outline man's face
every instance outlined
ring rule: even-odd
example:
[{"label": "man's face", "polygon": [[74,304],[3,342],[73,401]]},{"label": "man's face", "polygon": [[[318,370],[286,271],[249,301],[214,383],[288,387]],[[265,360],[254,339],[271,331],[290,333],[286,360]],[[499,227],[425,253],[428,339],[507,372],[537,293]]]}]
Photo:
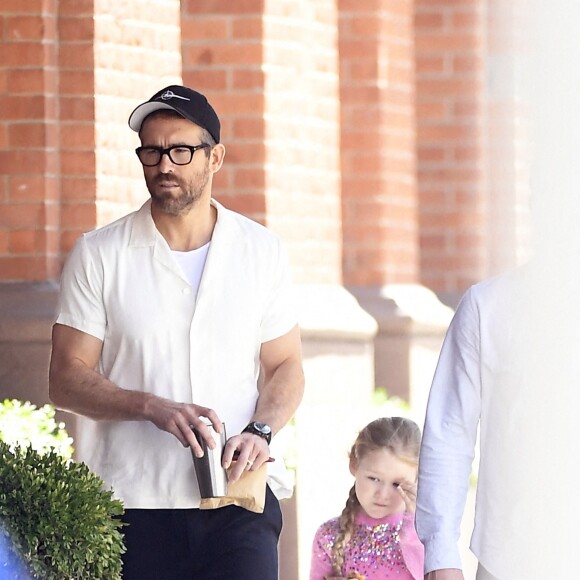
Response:
[{"label": "man's face", "polygon": [[[188,213],[192,206],[204,195],[210,195],[211,180],[210,161],[206,154],[208,150],[200,149],[194,152],[191,162],[187,165],[177,165],[172,162],[167,154],[163,155],[159,164],[152,167],[143,167],[146,184],[151,196],[153,205],[164,213],[177,216]],[[161,147],[166,148],[178,145],[186,145],[195,146],[202,143],[201,137],[202,129],[188,120],[178,117],[159,115],[145,119],[140,134],[142,146]]]}]

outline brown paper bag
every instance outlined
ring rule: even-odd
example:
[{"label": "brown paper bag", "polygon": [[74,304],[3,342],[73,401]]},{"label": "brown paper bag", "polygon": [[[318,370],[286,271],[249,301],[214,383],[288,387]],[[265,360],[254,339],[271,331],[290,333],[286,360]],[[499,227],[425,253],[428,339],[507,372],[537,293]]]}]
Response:
[{"label": "brown paper bag", "polygon": [[[235,505],[256,513],[263,513],[265,505],[267,463],[264,463],[260,468],[254,471],[244,471],[239,479],[233,483],[228,482],[228,496],[212,498],[201,498],[200,509],[215,509],[230,505]],[[228,468],[228,475],[232,468]]]}]

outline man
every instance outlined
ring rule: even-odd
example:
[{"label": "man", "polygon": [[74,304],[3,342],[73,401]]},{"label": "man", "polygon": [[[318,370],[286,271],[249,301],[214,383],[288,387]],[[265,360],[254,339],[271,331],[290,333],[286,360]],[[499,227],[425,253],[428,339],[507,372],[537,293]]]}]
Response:
[{"label": "man", "polygon": [[470,547],[479,561],[477,580],[566,580],[577,577],[577,528],[580,517],[580,498],[576,492],[580,475],[580,388],[580,274],[577,266],[580,255],[580,198],[577,191],[576,166],[555,147],[551,156],[546,152],[534,180],[535,255],[526,265],[471,287],[460,302],[443,344],[430,392],[420,456],[416,523],[419,536],[425,546],[426,580],[463,580],[457,545],[477,438],[479,433],[479,461],[474,528]]},{"label": "man", "polygon": [[475,521],[470,547],[479,561],[477,580],[566,580],[577,576],[576,543],[580,503],[576,489],[579,475],[580,439],[578,427],[580,360],[580,285],[564,265],[538,257],[520,269],[475,285],[463,297],[444,341],[428,404],[420,460],[416,525],[425,549],[426,580],[462,580],[461,562],[457,546],[478,431],[480,439]]},{"label": "man", "polygon": [[206,419],[220,432],[224,422],[229,437],[223,455],[223,466],[231,468],[230,481],[237,481],[245,470],[256,470],[270,458],[269,441],[292,417],[302,398],[304,384],[299,330],[292,301],[287,262],[278,238],[262,226],[223,207],[211,197],[213,176],[221,169],[225,154],[218,116],[203,95],[185,86],[168,86],[134,109],[129,119],[130,128],[139,133],[141,145],[136,151],[151,198],[138,211],[78,239],[63,271],[50,368],[50,396],[55,405],[81,415],[77,443],[78,458],[95,470],[126,506],[124,578],[131,580],[256,578],[277,579],[277,543],[281,528],[281,513],[276,497],[288,496],[282,457],[271,464],[264,514],[256,514],[237,506],[199,511],[200,497],[191,455],[204,454],[192,430],[198,429],[211,449],[215,446]]}]

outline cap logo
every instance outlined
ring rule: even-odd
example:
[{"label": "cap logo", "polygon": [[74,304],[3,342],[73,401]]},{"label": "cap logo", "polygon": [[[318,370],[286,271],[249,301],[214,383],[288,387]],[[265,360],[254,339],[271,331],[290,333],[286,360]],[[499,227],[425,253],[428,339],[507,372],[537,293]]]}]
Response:
[{"label": "cap logo", "polygon": [[160,98],[163,100],[169,100],[173,98],[176,98],[184,100],[190,101],[190,99],[185,97],[180,96],[176,94],[170,90],[168,90],[162,94]]}]

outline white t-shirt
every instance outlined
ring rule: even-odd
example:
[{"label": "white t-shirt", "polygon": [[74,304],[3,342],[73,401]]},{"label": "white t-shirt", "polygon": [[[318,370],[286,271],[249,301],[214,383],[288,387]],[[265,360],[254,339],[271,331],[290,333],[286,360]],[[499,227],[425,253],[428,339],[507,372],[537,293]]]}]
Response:
[{"label": "white t-shirt", "polygon": [[[64,267],[56,322],[88,333],[104,341],[98,370],[121,388],[150,392],[176,401],[192,402],[213,408],[225,424],[228,435],[239,433],[252,417],[258,396],[257,385],[261,344],[291,331],[297,321],[286,256],[277,237],[261,225],[227,209],[213,200],[218,216],[196,298],[190,283],[152,220],[149,200],[139,210],[109,225],[84,235],[78,240]],[[103,478],[127,508],[197,508],[200,499],[190,451],[182,446],[176,438],[146,421],[94,421],[81,416],[76,445],[77,457]],[[269,483],[279,498],[291,495],[291,484],[279,455],[269,466]]]},{"label": "white t-shirt", "polygon": [[210,241],[202,247],[189,251],[172,251],[172,254],[178,262],[191,286],[193,294],[196,298],[210,245]]}]

